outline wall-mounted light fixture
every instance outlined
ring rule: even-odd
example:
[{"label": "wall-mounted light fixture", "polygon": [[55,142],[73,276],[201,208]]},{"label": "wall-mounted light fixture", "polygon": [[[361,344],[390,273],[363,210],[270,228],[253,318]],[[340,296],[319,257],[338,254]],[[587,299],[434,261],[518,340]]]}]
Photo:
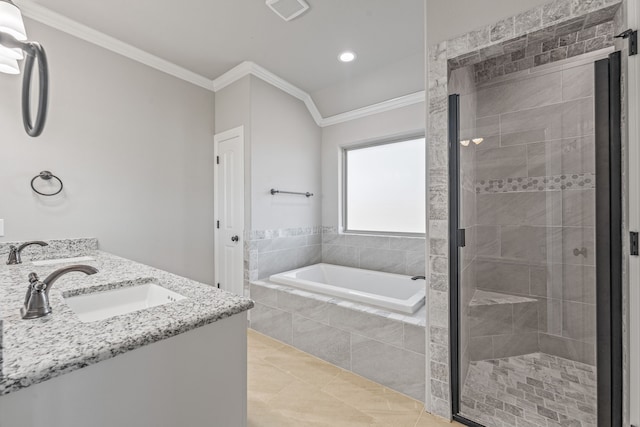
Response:
[{"label": "wall-mounted light fixture", "polygon": [[471,140],[477,145],[481,144],[484,140],[484,138],[475,138]]},{"label": "wall-mounted light fixture", "polygon": [[[23,59],[26,53],[22,92],[22,109],[23,121],[26,132],[33,137],[39,136],[43,131],[46,119],[48,100],[48,65],[46,55],[42,46],[36,42],[28,41],[22,15],[18,7],[10,0],[0,0],[0,72],[8,74],[19,74],[20,70],[17,61]],[[38,63],[39,77],[39,99],[38,112],[34,123],[31,119],[31,79],[34,63],[37,58]]]},{"label": "wall-mounted light fixture", "polygon": [[462,140],[461,139],[460,144],[465,147],[469,146],[471,141],[469,140]]}]

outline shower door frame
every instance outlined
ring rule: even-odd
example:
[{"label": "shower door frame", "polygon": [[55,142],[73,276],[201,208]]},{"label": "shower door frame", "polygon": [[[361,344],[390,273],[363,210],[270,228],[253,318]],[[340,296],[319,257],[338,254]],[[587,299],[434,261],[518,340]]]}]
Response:
[{"label": "shower door frame", "polygon": [[[597,341],[596,345],[597,363],[597,419],[599,427],[622,427],[623,413],[623,352],[622,309],[622,172],[621,149],[622,145],[621,124],[621,54],[618,50],[607,58],[594,62],[595,72],[595,91],[594,96],[595,114],[596,188],[596,295]],[[459,294],[460,289],[459,252],[461,240],[459,229],[460,165],[460,95],[453,94],[448,97],[448,113],[449,137],[448,144],[449,166],[449,272],[450,290],[449,294],[450,314],[450,384],[452,419],[470,427],[485,427],[460,415],[460,366],[459,327],[460,323]]]}]

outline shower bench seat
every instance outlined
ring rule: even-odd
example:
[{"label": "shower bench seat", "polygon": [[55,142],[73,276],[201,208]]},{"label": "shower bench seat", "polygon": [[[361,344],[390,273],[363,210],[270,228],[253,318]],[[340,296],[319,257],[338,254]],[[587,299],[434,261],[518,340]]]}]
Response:
[{"label": "shower bench seat", "polygon": [[509,357],[533,353],[539,351],[538,342],[539,322],[538,318],[539,300],[535,298],[477,290],[471,299],[468,306],[469,332],[469,356],[472,361]]},{"label": "shower bench seat", "polygon": [[538,300],[534,298],[500,293],[480,290],[476,290],[468,306],[483,306],[490,305],[509,304],[528,303],[537,302]]}]

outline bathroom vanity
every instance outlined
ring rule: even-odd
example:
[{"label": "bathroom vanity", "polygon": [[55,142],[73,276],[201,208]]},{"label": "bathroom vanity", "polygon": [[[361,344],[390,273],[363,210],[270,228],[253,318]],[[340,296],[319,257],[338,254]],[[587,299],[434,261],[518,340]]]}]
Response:
[{"label": "bathroom vanity", "polygon": [[[91,239],[50,242],[50,247],[25,250],[22,265],[5,265],[7,244],[0,245],[0,427],[56,427],[149,426],[160,427],[191,426],[246,426],[247,310],[254,306],[251,300],[181,277],[97,250],[97,242]],[[77,273],[66,274],[55,282],[49,294],[52,313],[45,317],[24,321],[20,313],[29,283],[28,277],[33,271],[42,278],[57,269],[73,264],[84,264],[95,268],[100,272],[89,276]]]}]

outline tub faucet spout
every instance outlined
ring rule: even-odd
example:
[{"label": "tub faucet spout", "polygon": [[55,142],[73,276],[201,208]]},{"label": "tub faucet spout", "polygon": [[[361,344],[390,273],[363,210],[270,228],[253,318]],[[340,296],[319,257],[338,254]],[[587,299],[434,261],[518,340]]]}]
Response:
[{"label": "tub faucet spout", "polygon": [[45,279],[41,281],[35,272],[29,273],[29,286],[25,298],[24,306],[21,310],[22,319],[33,319],[43,317],[49,315],[52,311],[49,301],[49,292],[55,282],[62,276],[68,273],[75,272],[81,272],[90,275],[97,273],[97,269],[91,266],[85,265],[74,265],[61,268],[52,273]]}]

